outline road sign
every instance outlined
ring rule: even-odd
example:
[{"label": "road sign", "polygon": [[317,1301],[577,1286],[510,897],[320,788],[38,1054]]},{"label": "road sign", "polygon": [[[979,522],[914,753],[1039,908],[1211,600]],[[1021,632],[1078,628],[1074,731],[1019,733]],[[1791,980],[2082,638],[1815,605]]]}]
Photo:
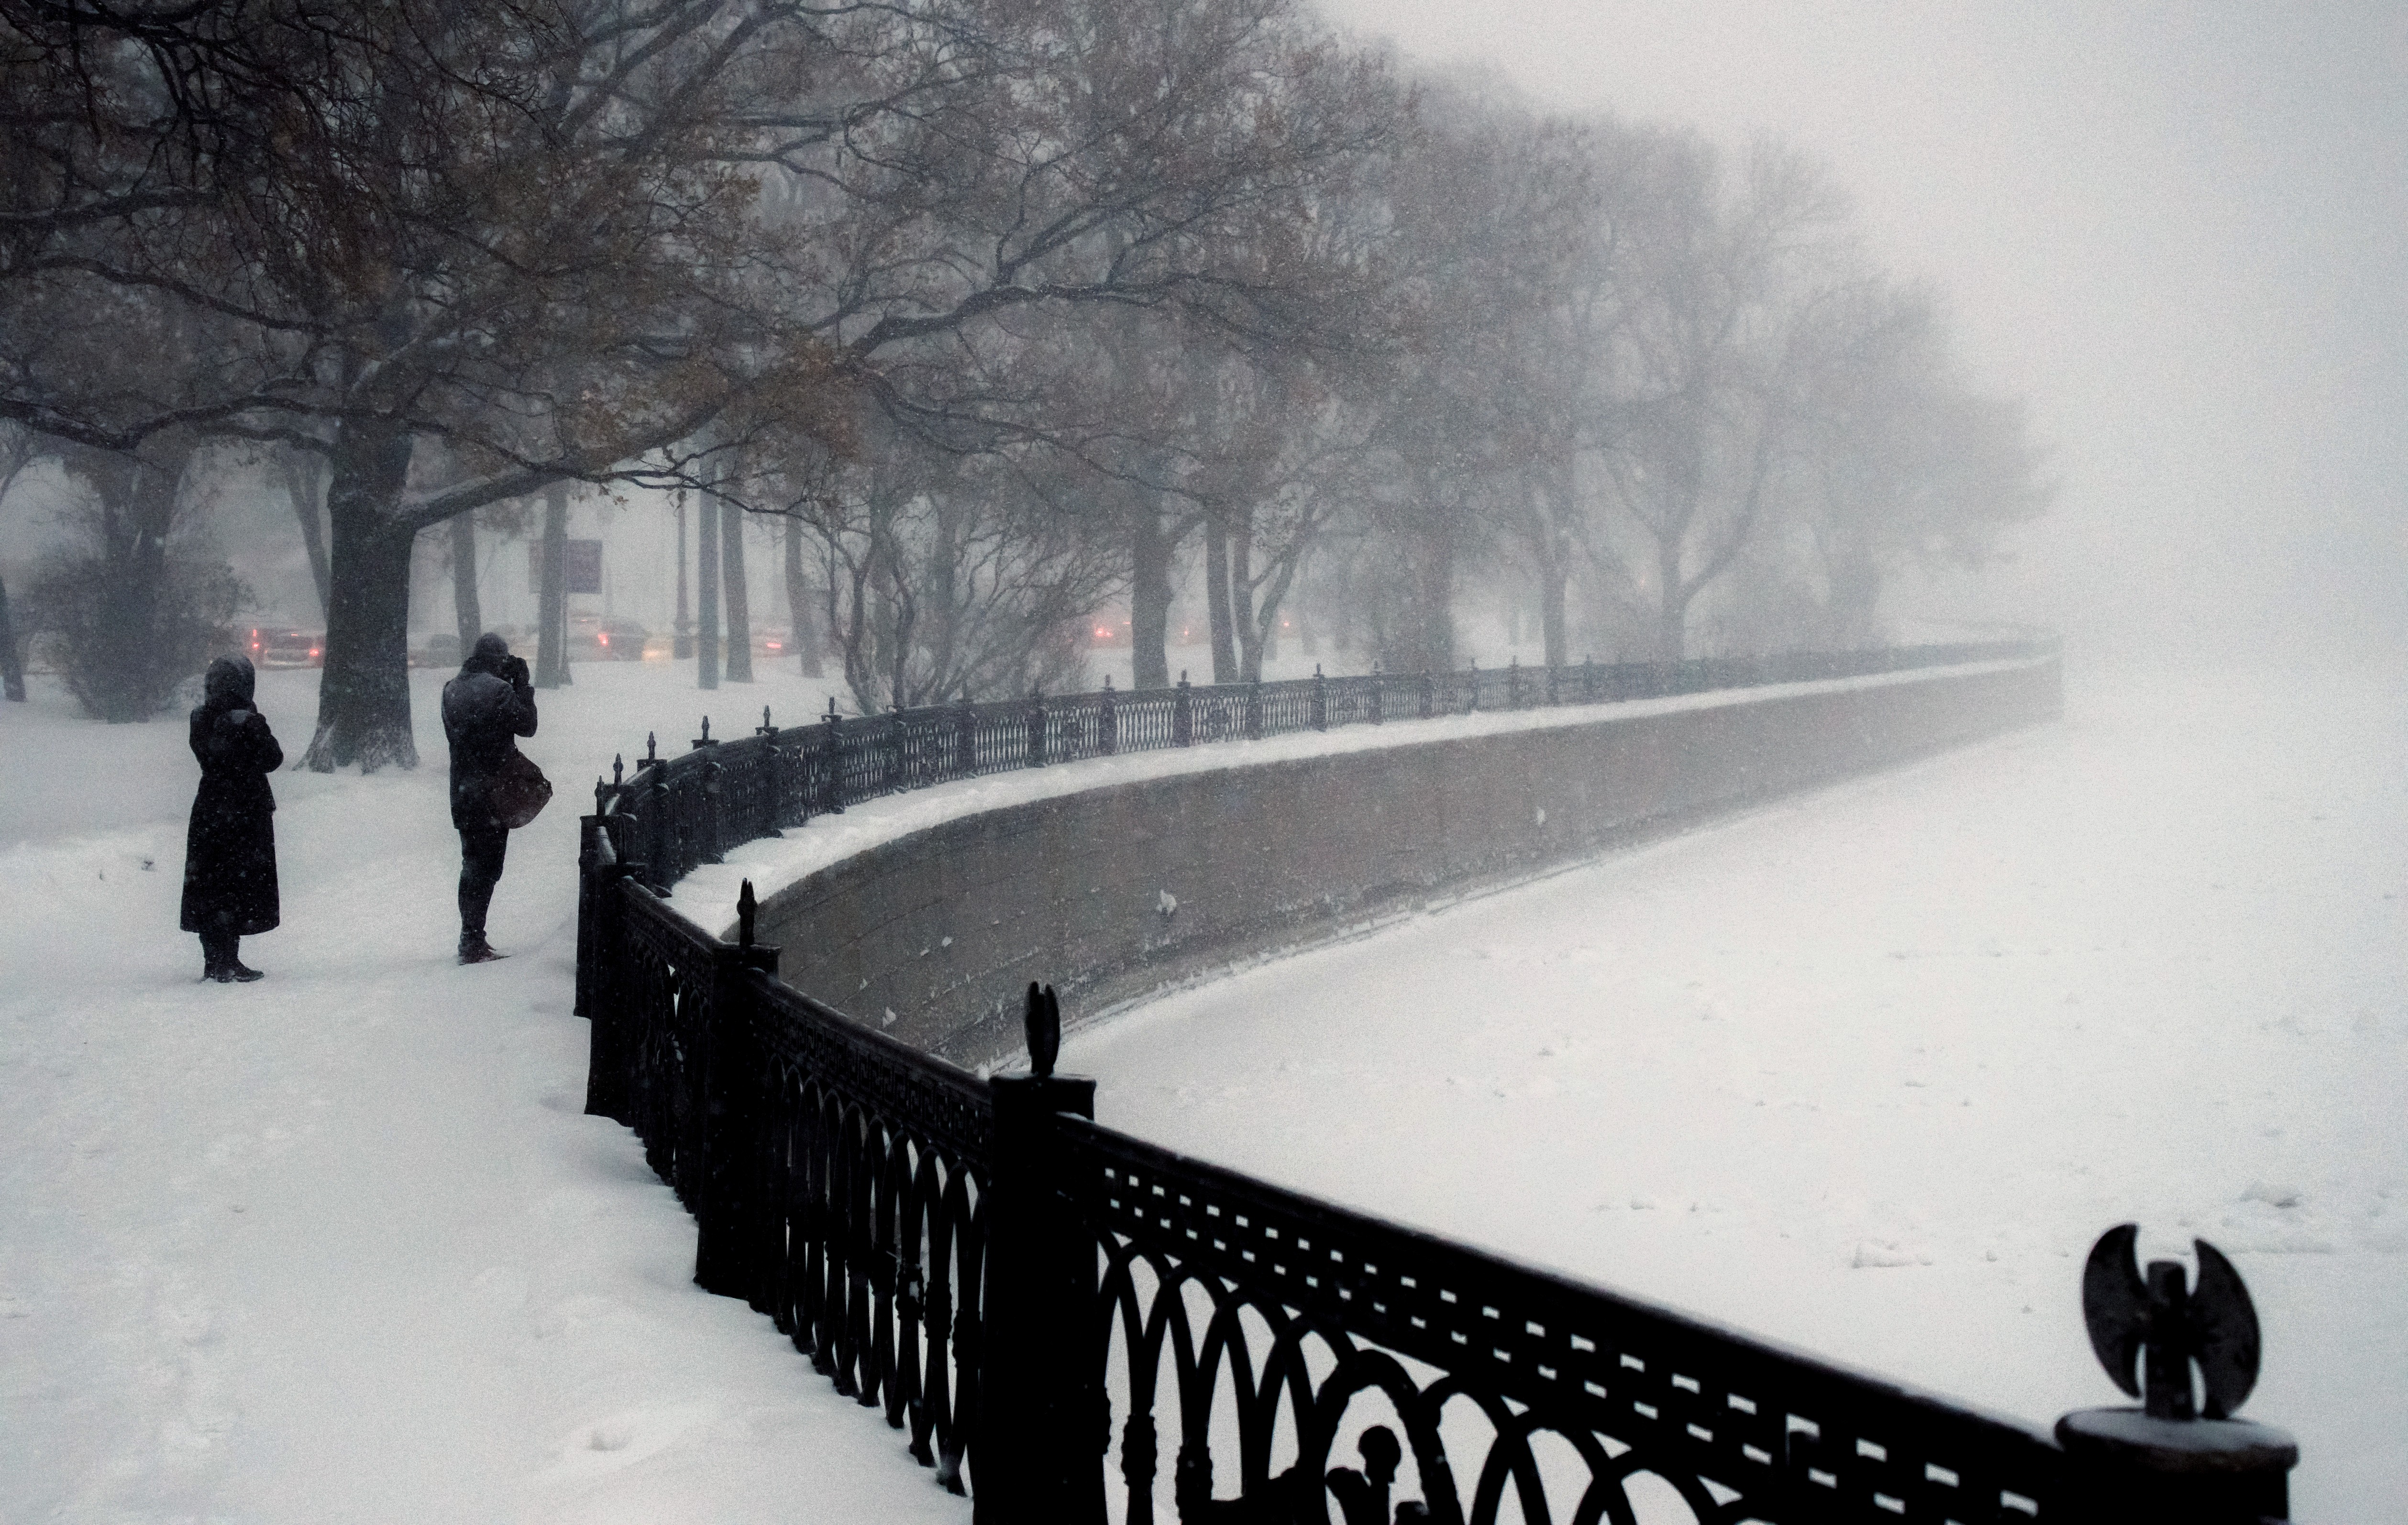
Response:
[{"label": "road sign", "polygon": [[565,541],[565,560],[564,570],[565,591],[569,594],[599,594],[602,590],[602,559],[603,542],[598,540],[569,540]]},{"label": "road sign", "polygon": [[[598,540],[564,540],[563,575],[565,594],[599,594],[602,590],[601,569],[603,542]],[[540,594],[542,585],[543,548],[541,540],[529,544],[529,592]]]}]

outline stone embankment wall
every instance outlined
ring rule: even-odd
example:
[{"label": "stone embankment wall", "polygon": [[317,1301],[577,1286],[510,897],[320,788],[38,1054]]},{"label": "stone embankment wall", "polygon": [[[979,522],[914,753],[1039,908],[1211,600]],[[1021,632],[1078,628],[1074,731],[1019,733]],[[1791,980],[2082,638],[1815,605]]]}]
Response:
[{"label": "stone embankment wall", "polygon": [[2054,659],[1761,693],[1741,691],[1674,708],[1613,706],[1560,726],[1249,765],[1242,744],[1226,748],[1229,765],[971,814],[896,841],[805,878],[763,903],[760,937],[783,947],[784,979],[911,1044],[973,1066],[1017,1051],[1021,1005],[1030,979],[1057,986],[1067,1020],[1268,952],[1312,942],[1438,898],[1512,882],[1748,804],[2060,714],[2061,669]]}]

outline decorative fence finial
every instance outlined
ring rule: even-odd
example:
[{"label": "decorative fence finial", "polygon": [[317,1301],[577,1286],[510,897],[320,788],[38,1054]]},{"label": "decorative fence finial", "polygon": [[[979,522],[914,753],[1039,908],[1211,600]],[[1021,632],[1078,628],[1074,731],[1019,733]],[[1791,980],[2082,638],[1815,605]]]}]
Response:
[{"label": "decorative fence finial", "polygon": [[656,733],[648,730],[647,741],[647,753],[645,760],[646,765],[658,764]]},{"label": "decorative fence finial", "polygon": [[614,787],[622,784],[624,774],[624,764],[622,755],[614,754],[611,777],[612,784]]},{"label": "decorative fence finial", "polygon": [[2228,1259],[2203,1240],[2193,1240],[2199,1266],[2196,1286],[2186,1288],[2184,1269],[2175,1260],[2152,1261],[2143,1276],[2135,1255],[2138,1225],[2128,1223],[2110,1230],[2100,1239],[2088,1257],[2083,1278],[2084,1315],[2094,1351],[2118,1387],[2128,1395],[2143,1398],[2145,1415],[2159,1419],[2194,1418],[2190,1367],[2197,1364],[2205,1396],[2204,1417],[2228,1419],[2248,1396],[2258,1374],[2261,1353],[2259,1324],[2244,1284]]},{"label": "decorative fence finial", "polygon": [[752,883],[748,878],[742,881],[738,902],[739,945],[749,948],[754,944],[757,901]]},{"label": "decorative fence finial", "polygon": [[697,744],[707,743],[710,741],[710,719],[706,714],[701,720],[701,736]]},{"label": "decorative fence finial", "polygon": [[1058,1000],[1053,987],[1031,982],[1028,987],[1025,1024],[1032,1076],[1043,1078],[1053,1075],[1060,1043],[1060,1016]]}]

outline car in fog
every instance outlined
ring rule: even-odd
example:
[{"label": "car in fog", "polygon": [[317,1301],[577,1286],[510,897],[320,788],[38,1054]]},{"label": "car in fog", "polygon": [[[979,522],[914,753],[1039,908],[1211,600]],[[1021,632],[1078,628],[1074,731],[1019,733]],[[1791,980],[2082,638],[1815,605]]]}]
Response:
[{"label": "car in fog", "polygon": [[456,668],[466,659],[457,631],[438,631],[429,634],[411,653],[410,660],[413,667],[433,669]]},{"label": "car in fog", "polygon": [[263,669],[322,668],[323,664],[324,632],[299,627],[260,626],[250,629],[248,647],[250,656],[255,667]]},{"label": "car in fog", "polygon": [[646,627],[630,618],[616,616],[598,616],[572,615],[568,635],[568,655],[571,661],[620,660],[642,661],[650,634]]}]

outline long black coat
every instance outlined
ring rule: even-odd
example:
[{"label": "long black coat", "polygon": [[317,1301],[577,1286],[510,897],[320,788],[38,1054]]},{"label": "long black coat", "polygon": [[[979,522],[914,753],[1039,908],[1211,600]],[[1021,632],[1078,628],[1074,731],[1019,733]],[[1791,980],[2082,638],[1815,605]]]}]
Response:
[{"label": "long black coat", "polygon": [[481,637],[458,676],[446,683],[441,699],[441,715],[451,754],[451,803],[455,827],[462,830],[492,830],[501,826],[492,804],[491,786],[497,772],[518,754],[515,738],[535,736],[538,713],[524,661],[510,656],[498,637],[489,634]]},{"label": "long black coat", "polygon": [[280,912],[273,823],[275,804],[267,775],[281,766],[284,756],[266,721],[251,706],[249,662],[234,657],[211,665],[208,701],[192,712],[190,743],[203,771],[189,823],[180,926],[186,932],[224,931],[246,936],[278,927]]}]

